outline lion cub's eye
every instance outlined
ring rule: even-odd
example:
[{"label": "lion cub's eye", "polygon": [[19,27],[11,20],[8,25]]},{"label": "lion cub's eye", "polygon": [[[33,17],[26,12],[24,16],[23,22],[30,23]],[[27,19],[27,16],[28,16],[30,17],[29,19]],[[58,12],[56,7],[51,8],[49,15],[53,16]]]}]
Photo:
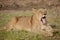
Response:
[{"label": "lion cub's eye", "polygon": [[46,13],[43,15],[48,15]]}]

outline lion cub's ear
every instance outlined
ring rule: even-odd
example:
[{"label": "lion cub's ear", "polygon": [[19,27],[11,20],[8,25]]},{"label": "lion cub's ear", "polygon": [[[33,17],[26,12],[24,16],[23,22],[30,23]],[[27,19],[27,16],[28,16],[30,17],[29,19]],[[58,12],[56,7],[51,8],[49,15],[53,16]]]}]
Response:
[{"label": "lion cub's ear", "polygon": [[32,11],[34,14],[37,13],[37,9],[33,8],[32,7]]}]

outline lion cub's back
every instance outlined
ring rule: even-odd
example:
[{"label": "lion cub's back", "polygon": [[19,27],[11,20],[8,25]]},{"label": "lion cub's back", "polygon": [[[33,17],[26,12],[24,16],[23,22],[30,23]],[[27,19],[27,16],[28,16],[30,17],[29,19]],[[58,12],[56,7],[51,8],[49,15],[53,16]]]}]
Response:
[{"label": "lion cub's back", "polygon": [[18,19],[16,24],[14,25],[15,29],[19,29],[17,30],[24,29],[30,29],[31,28],[32,20],[32,16],[21,16],[16,18]]}]

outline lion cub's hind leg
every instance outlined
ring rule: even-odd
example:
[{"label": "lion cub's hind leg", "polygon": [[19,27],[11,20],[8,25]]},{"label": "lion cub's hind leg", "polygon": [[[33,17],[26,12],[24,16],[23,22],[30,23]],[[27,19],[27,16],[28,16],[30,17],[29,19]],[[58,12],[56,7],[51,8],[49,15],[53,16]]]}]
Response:
[{"label": "lion cub's hind leg", "polygon": [[18,21],[18,17],[14,17],[8,22],[7,29],[8,30],[10,30],[14,28],[14,26]]}]

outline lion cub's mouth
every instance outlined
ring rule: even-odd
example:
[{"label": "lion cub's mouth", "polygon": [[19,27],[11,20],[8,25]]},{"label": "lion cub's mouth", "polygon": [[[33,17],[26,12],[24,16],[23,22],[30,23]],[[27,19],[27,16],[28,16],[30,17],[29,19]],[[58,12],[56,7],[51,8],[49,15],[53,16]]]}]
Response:
[{"label": "lion cub's mouth", "polygon": [[46,16],[43,16],[42,18],[41,16],[41,20],[44,25],[48,24],[47,23]]}]

